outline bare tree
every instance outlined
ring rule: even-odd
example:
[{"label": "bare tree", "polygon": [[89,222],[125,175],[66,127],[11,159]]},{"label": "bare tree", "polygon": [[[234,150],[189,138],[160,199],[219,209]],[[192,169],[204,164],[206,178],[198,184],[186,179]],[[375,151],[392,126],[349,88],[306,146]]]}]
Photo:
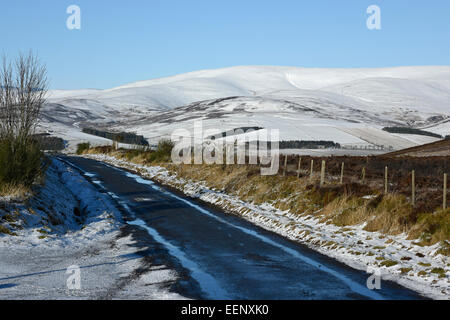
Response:
[{"label": "bare tree", "polygon": [[26,55],[20,54],[13,62],[4,57],[0,69],[0,140],[5,140],[14,141],[14,144],[23,145],[29,143],[31,137],[34,133],[39,120],[41,108],[45,101],[48,85],[46,68],[32,52]]}]

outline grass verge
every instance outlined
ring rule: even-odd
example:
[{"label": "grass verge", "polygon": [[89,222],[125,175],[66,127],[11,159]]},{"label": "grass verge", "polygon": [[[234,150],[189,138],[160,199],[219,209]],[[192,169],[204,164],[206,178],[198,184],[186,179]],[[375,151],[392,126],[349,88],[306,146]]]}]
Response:
[{"label": "grass verge", "polygon": [[405,195],[395,193],[383,194],[367,185],[352,182],[341,184],[333,183],[320,187],[316,176],[312,179],[290,176],[284,177],[280,175],[270,176],[261,176],[259,167],[254,165],[176,165],[168,163],[171,148],[166,145],[156,151],[114,150],[110,147],[93,148],[84,152],[94,154],[98,153],[107,154],[134,163],[146,165],[160,165],[184,179],[204,182],[210,188],[222,191],[238,197],[244,201],[256,204],[269,203],[278,209],[300,215],[310,215],[319,218],[322,222],[344,227],[364,224],[364,230],[371,232],[380,232],[387,235],[398,235],[406,232],[409,239],[417,239],[416,245],[428,246],[440,243],[439,253],[450,256],[450,209],[444,210],[440,209],[419,211],[411,206]]}]

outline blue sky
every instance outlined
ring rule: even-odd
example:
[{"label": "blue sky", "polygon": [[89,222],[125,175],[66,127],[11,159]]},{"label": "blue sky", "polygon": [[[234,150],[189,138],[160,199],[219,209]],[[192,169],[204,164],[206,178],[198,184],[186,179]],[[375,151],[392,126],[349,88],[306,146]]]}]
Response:
[{"label": "blue sky", "polygon": [[[275,65],[313,67],[338,67],[342,68],[399,66],[404,65],[450,65],[450,0],[421,1],[417,0],[307,0],[280,0],[276,1],[254,0],[131,0],[125,1],[113,0],[15,0],[2,2],[0,12],[1,43],[0,52],[12,57],[19,51],[35,50],[47,65],[52,88],[68,89],[87,88],[108,88],[134,81],[167,76],[191,71],[240,65]],[[371,31],[366,28],[367,7],[374,4],[381,8],[382,30]],[[81,30],[70,30],[66,29],[67,7],[74,4],[81,8]]]}]

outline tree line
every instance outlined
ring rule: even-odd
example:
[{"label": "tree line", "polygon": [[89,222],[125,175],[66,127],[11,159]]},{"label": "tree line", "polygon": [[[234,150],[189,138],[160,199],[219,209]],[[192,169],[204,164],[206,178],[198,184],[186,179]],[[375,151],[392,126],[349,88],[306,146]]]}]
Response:
[{"label": "tree line", "polygon": [[383,130],[390,133],[407,134],[411,134],[428,136],[437,138],[442,139],[443,137],[441,135],[427,131],[419,129],[412,128],[406,127],[384,127]]},{"label": "tree line", "polygon": [[117,142],[126,144],[130,144],[142,146],[149,146],[148,141],[142,136],[134,134],[136,133],[122,132],[116,133],[99,130],[91,128],[83,128],[81,132],[85,133],[105,138]]}]

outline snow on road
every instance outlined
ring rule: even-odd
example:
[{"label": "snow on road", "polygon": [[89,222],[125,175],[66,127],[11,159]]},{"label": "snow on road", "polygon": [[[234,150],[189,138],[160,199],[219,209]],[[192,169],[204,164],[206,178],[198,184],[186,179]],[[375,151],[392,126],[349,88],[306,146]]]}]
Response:
[{"label": "snow on road", "polygon": [[[407,235],[389,236],[376,232],[370,232],[364,231],[364,225],[354,226],[343,228],[321,222],[317,218],[309,216],[300,216],[291,212],[278,210],[268,203],[258,205],[242,201],[238,197],[208,188],[204,183],[197,181],[189,181],[172,174],[162,167],[151,167],[135,164],[104,155],[89,155],[87,157],[139,172],[143,176],[178,189],[187,195],[218,206],[247,220],[263,228],[277,233],[295,241],[302,243],[319,252],[358,270],[377,270],[381,273],[382,279],[392,281],[434,299],[450,299],[448,258],[437,253],[439,244],[428,247],[422,247],[414,245],[414,240],[407,240]],[[378,257],[400,261],[395,267],[378,267]],[[444,278],[428,272],[432,268],[442,268],[446,270]],[[408,269],[405,274],[402,269]],[[332,246],[326,245],[333,242]]]},{"label": "snow on road", "polygon": [[[145,249],[136,245],[136,241],[129,232],[124,232],[126,227],[121,218],[121,214],[116,208],[108,195],[98,192],[96,188],[74,169],[57,160],[53,161],[47,172],[45,185],[30,199],[24,202],[14,203],[0,199],[0,223],[17,235],[15,236],[0,233],[0,299],[179,299],[184,297],[169,291],[170,284],[178,279],[177,273],[164,265],[154,265],[149,262]],[[69,266],[76,266],[80,271],[80,290],[67,285],[71,274],[66,271]]]}]

